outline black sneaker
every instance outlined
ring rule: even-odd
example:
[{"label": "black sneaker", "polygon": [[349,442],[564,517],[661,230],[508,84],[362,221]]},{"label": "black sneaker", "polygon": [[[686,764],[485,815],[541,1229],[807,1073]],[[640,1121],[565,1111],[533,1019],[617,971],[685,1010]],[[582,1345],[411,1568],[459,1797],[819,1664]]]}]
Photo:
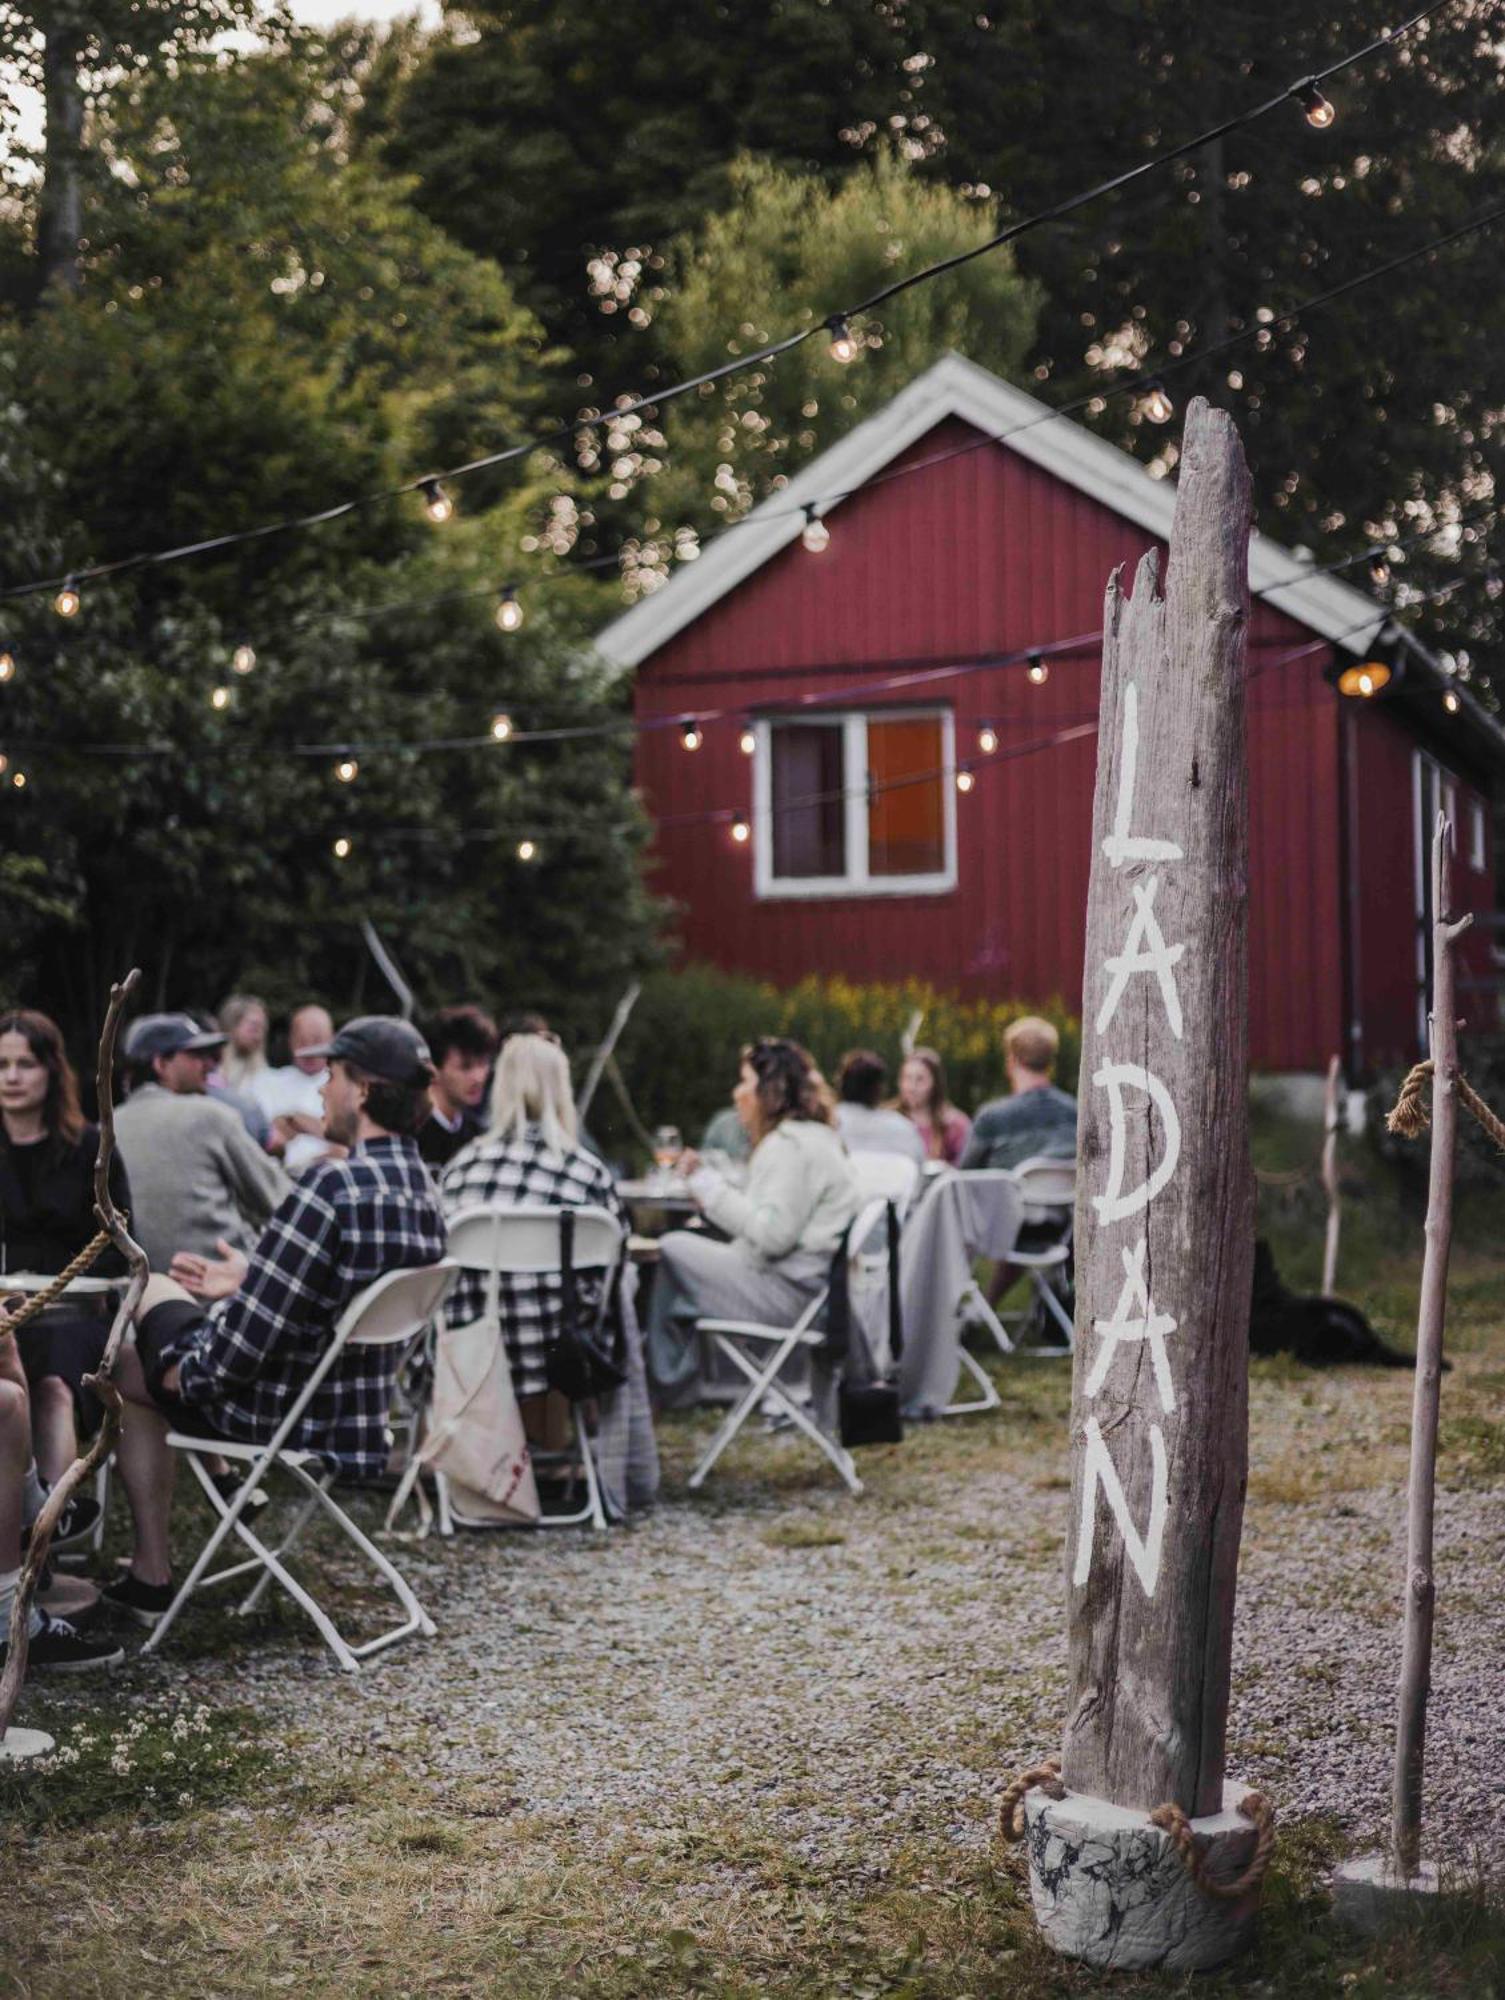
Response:
[{"label": "black sneaker", "polygon": [[103,1586],[101,1596],[103,1606],[127,1616],[148,1629],[155,1627],[169,1608],[176,1593],[174,1584],[155,1586],[141,1580],[128,1568],[115,1580]]},{"label": "black sneaker", "polygon": [[[56,1553],[87,1541],[93,1533],[101,1514],[100,1502],[89,1495],[74,1493],[66,1504],[54,1530],[50,1545],[50,1553]],[[29,1525],[22,1533],[23,1549],[29,1542],[31,1529]]]},{"label": "black sneaker", "polygon": [[[244,1481],[241,1476],[230,1470],[224,1473],[210,1474],[211,1482],[228,1507],[233,1504]],[[268,1504],[269,1494],[259,1485],[250,1496],[242,1513],[243,1515],[255,1512]]]},{"label": "black sneaker", "polygon": [[[114,1642],[83,1636],[66,1620],[39,1611],[40,1626],[30,1639],[27,1655],[28,1668],[63,1673],[82,1673],[113,1668],[125,1659],[124,1649]],[[3,1663],[8,1647],[0,1644],[0,1667]]]}]

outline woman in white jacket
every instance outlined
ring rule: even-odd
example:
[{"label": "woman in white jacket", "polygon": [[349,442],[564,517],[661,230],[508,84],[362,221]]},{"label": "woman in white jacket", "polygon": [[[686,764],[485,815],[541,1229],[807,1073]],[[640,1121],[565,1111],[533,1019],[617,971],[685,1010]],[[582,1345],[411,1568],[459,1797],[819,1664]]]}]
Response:
[{"label": "woman in white jacket", "polygon": [[679,1164],[705,1217],[730,1240],[691,1230],[674,1231],[662,1240],[648,1329],[649,1367],[655,1391],[662,1403],[692,1402],[700,1386],[694,1326],[700,1318],[742,1318],[778,1325],[791,1325],[828,1278],[832,1258],[859,1207],[850,1161],[833,1122],[831,1095],[808,1052],[792,1041],[770,1037],[745,1048],[732,1101],[753,1145],[746,1188],[735,1188],[691,1152]]}]

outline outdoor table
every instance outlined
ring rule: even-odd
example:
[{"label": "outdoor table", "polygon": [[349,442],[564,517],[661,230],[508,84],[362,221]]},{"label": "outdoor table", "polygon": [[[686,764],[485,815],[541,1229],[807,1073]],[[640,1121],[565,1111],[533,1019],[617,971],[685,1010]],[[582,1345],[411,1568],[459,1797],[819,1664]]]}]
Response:
[{"label": "outdoor table", "polygon": [[698,1213],[698,1204],[682,1182],[661,1183],[652,1179],[623,1180],[617,1183],[617,1192],[629,1215],[634,1233],[640,1237],[657,1238]]},{"label": "outdoor table", "polygon": [[[25,1272],[0,1273],[0,1297],[10,1292],[31,1296],[41,1292],[54,1282],[56,1274]],[[71,1281],[61,1296],[72,1297],[105,1295],[117,1289],[124,1280],[81,1275]]]}]

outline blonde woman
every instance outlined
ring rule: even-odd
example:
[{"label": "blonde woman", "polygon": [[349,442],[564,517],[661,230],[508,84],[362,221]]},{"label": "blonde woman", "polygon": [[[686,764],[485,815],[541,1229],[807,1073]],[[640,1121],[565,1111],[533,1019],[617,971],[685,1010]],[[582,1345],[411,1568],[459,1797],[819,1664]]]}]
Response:
[{"label": "blonde woman", "polygon": [[[579,1144],[568,1061],[557,1042],[538,1034],[511,1035],[501,1047],[492,1087],[489,1130],[458,1153],[443,1173],[439,1189],[447,1219],[476,1205],[598,1206],[620,1216],[622,1211],[609,1170],[600,1159]],[[502,1274],[499,1306],[514,1390],[520,1400],[546,1393],[545,1351],[560,1327],[561,1281],[557,1274],[530,1276]],[[461,1327],[481,1317],[487,1280],[481,1273],[463,1272],[446,1307],[447,1324]]]},{"label": "blonde woman", "polygon": [[692,1401],[699,1387],[694,1325],[701,1318],[726,1317],[791,1325],[829,1276],[831,1260],[859,1206],[851,1165],[833,1121],[832,1094],[807,1051],[785,1038],[765,1038],[744,1049],[732,1103],[752,1145],[746,1187],[736,1189],[691,1152],[678,1165],[707,1220],[730,1240],[691,1230],[673,1231],[663,1239],[648,1323],[649,1370],[655,1390],[663,1402]]}]

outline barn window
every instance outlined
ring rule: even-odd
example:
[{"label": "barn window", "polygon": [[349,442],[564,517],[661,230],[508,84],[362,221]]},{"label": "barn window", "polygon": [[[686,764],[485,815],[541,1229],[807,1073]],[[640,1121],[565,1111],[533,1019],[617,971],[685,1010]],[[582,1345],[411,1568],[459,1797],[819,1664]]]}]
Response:
[{"label": "barn window", "polygon": [[773,897],[939,893],[953,888],[956,880],[953,730],[949,711],[903,711],[766,718],[756,725],[754,763],[757,893]]},{"label": "barn window", "polygon": [[1470,802],[1469,814],[1470,836],[1470,865],[1475,872],[1486,872],[1488,867],[1488,842],[1486,814],[1483,804],[1476,799]]}]

